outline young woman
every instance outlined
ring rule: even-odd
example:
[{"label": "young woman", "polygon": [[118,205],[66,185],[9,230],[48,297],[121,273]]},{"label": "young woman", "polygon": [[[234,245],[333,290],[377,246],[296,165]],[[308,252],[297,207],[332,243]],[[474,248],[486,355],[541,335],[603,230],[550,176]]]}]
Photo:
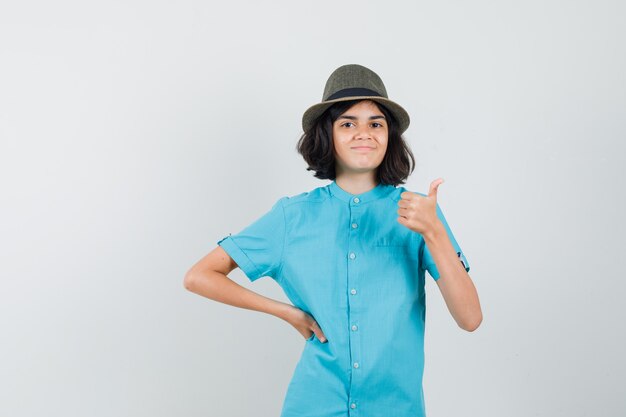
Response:
[{"label": "young woman", "polygon": [[[482,315],[477,293],[468,273],[470,267],[437,202],[437,194],[442,178],[432,182],[428,194],[409,191],[400,186],[414,169],[414,157],[401,135],[409,125],[409,116],[403,108],[388,98],[384,84],[378,75],[366,67],[352,64],[337,68],[328,79],[321,102],[307,109],[302,120],[304,133],[296,146],[317,178],[332,180],[330,184],[297,195],[280,197],[269,211],[237,234],[223,237],[214,250],[190,269],[183,281],[187,289],[213,300],[274,315],[291,324],[307,341],[286,392],[281,417],[319,417],[342,416],[377,417],[425,417],[422,381],[424,364],[425,270],[436,281],[452,316],[462,329],[472,332],[480,325]],[[273,278],[282,288],[293,305],[270,299],[238,285],[226,276],[238,266],[251,281],[265,276]]]}]

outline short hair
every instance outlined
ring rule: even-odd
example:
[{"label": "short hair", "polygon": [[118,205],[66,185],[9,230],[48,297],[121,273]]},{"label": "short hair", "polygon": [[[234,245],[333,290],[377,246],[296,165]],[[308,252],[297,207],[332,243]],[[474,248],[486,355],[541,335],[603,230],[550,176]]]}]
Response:
[{"label": "short hair", "polygon": [[[336,180],[335,163],[335,157],[332,132],[334,123],[340,115],[355,104],[366,99],[357,99],[353,100],[336,102],[317,118],[309,129],[303,133],[296,146],[297,152],[301,154],[308,165],[307,171],[314,171],[314,177],[321,179]],[[415,159],[413,154],[398,129],[398,123],[390,111],[382,104],[374,102],[386,118],[388,127],[388,142],[385,155],[381,163],[376,169],[379,182],[396,186],[404,183],[415,167]]]}]

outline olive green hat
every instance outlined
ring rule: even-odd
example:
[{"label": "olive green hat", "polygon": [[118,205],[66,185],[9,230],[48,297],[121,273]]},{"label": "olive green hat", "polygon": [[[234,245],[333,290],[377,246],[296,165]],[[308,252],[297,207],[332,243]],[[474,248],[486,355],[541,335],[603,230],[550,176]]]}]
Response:
[{"label": "olive green hat", "polygon": [[382,79],[373,71],[361,65],[355,64],[347,64],[335,69],[327,80],[321,102],[310,107],[303,113],[302,126],[305,132],[309,129],[320,115],[334,103],[344,101],[358,99],[368,99],[383,105],[391,112],[398,122],[400,135],[409,127],[410,117],[404,108],[389,99]]}]

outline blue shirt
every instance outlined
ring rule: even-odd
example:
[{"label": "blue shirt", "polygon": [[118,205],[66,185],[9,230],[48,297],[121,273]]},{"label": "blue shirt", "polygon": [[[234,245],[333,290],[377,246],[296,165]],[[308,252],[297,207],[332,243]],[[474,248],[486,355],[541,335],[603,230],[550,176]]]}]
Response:
[{"label": "blue shirt", "polygon": [[[232,258],[251,281],[267,276],[275,280],[293,304],[313,316],[326,336],[328,342],[322,343],[315,334],[307,340],[286,392],[280,417],[384,417],[424,417],[425,413],[423,390],[425,305],[425,270],[436,280],[440,277],[436,265],[421,235],[398,223],[398,202],[406,188],[380,184],[365,193],[354,195],[344,190],[334,182],[297,195],[282,197],[260,218],[236,234],[226,236],[217,242]],[[468,272],[470,268],[437,203],[437,214],[444,225],[459,258]]]}]

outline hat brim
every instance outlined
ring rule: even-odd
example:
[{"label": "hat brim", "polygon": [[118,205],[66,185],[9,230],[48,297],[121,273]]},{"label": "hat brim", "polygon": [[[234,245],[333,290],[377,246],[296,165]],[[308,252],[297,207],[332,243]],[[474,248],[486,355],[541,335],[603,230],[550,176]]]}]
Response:
[{"label": "hat brim", "polygon": [[324,111],[335,103],[344,101],[366,99],[382,104],[393,114],[397,121],[400,134],[404,133],[410,124],[410,118],[408,112],[400,105],[386,98],[377,96],[349,96],[332,100],[324,101],[316,104],[308,108],[304,113],[302,119],[302,127],[305,133],[311,128],[316,119],[324,113]]}]

